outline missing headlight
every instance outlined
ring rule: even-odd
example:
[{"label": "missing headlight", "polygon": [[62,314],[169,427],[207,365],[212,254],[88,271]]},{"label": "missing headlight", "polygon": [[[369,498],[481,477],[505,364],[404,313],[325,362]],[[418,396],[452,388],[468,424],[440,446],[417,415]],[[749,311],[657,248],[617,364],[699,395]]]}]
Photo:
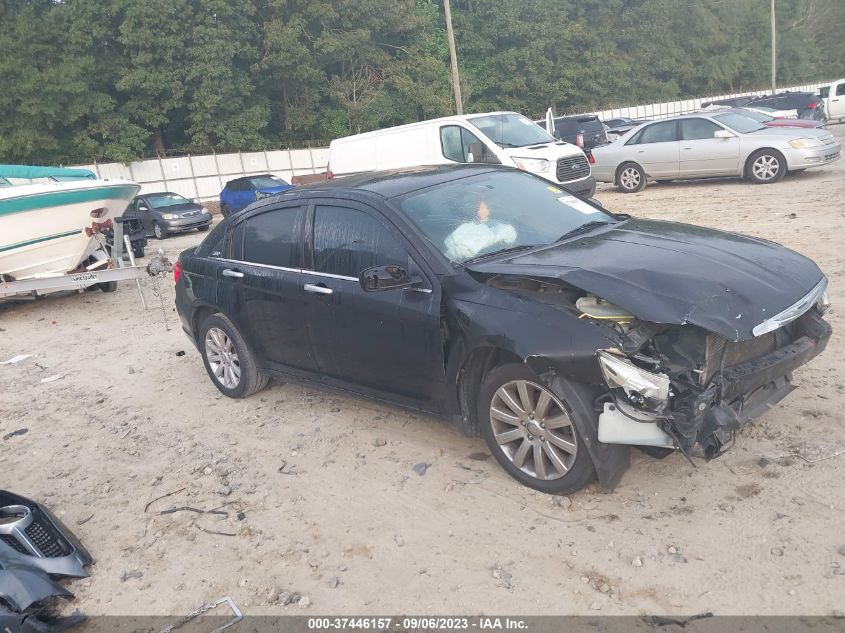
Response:
[{"label": "missing headlight", "polygon": [[627,415],[639,420],[652,421],[669,406],[669,396],[670,380],[666,374],[649,372],[638,367],[628,360],[604,350],[597,351],[600,366],[605,380],[619,409]]}]

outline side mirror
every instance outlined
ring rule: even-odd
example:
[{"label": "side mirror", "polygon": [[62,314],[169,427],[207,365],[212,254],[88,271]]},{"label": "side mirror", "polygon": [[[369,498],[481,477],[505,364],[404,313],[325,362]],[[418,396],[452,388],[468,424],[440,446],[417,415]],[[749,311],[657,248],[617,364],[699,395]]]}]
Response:
[{"label": "side mirror", "polygon": [[399,266],[393,265],[387,265],[385,266],[377,266],[366,269],[359,276],[359,282],[363,290],[370,292],[398,289],[410,288],[420,283],[421,279],[411,277],[405,269]]},{"label": "side mirror", "polygon": [[727,130],[721,129],[714,132],[714,138],[725,139],[734,137],[734,134],[733,134]]},{"label": "side mirror", "polygon": [[141,203],[143,204],[139,204],[137,208],[139,212],[140,211],[149,211],[149,207],[145,204]]}]

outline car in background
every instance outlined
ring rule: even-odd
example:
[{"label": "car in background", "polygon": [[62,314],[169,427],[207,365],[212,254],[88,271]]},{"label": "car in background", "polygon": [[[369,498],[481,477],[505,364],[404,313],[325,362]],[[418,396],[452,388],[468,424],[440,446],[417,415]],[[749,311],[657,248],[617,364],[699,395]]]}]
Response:
[{"label": "car in background", "polygon": [[798,119],[797,110],[775,110],[777,109],[761,106],[742,106],[743,109],[757,112],[775,118]]},{"label": "car in background", "polygon": [[824,105],[820,96],[811,92],[787,92],[780,93],[756,98],[744,105],[751,107],[766,107],[781,111],[788,110],[796,110],[799,118],[825,120]]},{"label": "car in background", "polygon": [[735,107],[742,107],[744,106],[757,97],[752,95],[750,96],[743,96],[705,102],[701,102],[701,108],[704,109],[714,106]]},{"label": "car in background", "polygon": [[845,120],[845,78],[832,83],[831,85],[822,87],[819,94],[824,104],[825,109],[825,113],[827,120]]},{"label": "car in background", "polygon": [[618,117],[603,121],[608,140],[612,142],[629,131],[648,121],[644,120],[634,119],[626,117]]},{"label": "car in background", "polygon": [[134,218],[140,221],[147,235],[153,235],[158,239],[165,239],[169,234],[194,230],[207,231],[212,222],[212,216],[207,208],[174,192],[156,192],[142,194],[136,197],[131,201],[123,215],[124,218]]},{"label": "car in background", "polygon": [[269,174],[240,177],[227,182],[220,195],[220,206],[221,214],[225,217],[244,208],[257,200],[277,194],[289,189],[293,186],[277,176]]},{"label": "car in background", "polygon": [[752,108],[743,107],[725,110],[746,116],[762,124],[767,127],[780,128],[825,128],[824,122],[814,119],[803,119],[797,118],[775,117],[757,109]]},{"label": "car in background", "polygon": [[[522,484],[553,495],[575,492],[597,476],[603,485],[613,488],[628,465],[631,444],[663,458],[676,449],[688,457],[697,445],[710,460],[731,446],[736,430],[793,391],[792,372],[822,352],[831,335],[825,277],[813,261],[770,241],[693,226],[614,215],[567,192],[542,177],[501,165],[469,164],[420,167],[352,175],[282,193],[223,220],[201,244],[182,252],[174,268],[176,306],[183,329],[197,349],[212,384],[228,398],[245,398],[267,386],[270,377],[358,395],[429,413],[450,420],[467,436],[481,435],[500,466]],[[825,429],[804,428],[804,437],[818,436]]]},{"label": "car in background", "polygon": [[630,132],[614,143],[593,150],[594,159],[593,172],[598,181],[612,183],[625,193],[639,192],[650,178],[659,181],[716,177],[740,177],[755,183],[764,184],[777,182],[788,172],[826,165],[841,158],[841,145],[827,129],[768,128],[745,115],[730,111],[718,111],[679,116],[649,123]]},{"label": "car in background", "polygon": [[[586,152],[597,146],[608,142],[605,127],[597,115],[575,115],[575,116],[554,117],[554,138],[576,145]],[[546,130],[546,120],[534,121]]]}]

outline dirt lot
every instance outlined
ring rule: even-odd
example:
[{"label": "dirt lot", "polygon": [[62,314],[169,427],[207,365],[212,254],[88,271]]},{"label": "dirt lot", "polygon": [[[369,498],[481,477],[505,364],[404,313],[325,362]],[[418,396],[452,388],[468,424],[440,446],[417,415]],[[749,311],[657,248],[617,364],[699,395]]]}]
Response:
[{"label": "dirt lot", "polygon": [[[464,438],[445,423],[349,397],[338,397],[293,385],[276,385],[245,401],[226,400],[212,387],[197,353],[178,326],[170,284],[162,284],[165,311],[147,285],[148,312],[141,311],[134,285],[124,282],[115,294],[87,293],[0,308],[0,360],[27,352],[35,357],[0,368],[0,436],[25,426],[29,432],[0,442],[1,486],[44,501],[71,526],[97,559],[90,579],[71,583],[79,608],[88,614],[181,614],[223,595],[232,595],[246,613],[599,613],[829,614],[845,605],[845,557],[837,551],[845,542],[845,454],[811,463],[800,457],[775,458],[824,443],[844,445],[845,332],[845,160],[835,166],[788,177],[774,186],[754,186],[734,181],[658,184],[630,197],[603,187],[598,197],[612,210],[748,233],[780,242],[815,259],[830,277],[835,335],[826,352],[795,376],[800,389],[741,433],[731,454],[693,469],[679,454],[658,462],[634,452],[633,466],[612,494],[594,487],[570,498],[552,498],[520,487],[490,460],[482,440]],[[160,243],[171,256],[202,238],[193,233]],[[278,604],[279,592],[299,592],[311,606]],[[228,516],[162,511],[178,506],[224,510]],[[431,464],[422,477],[411,468],[417,463]]]}]

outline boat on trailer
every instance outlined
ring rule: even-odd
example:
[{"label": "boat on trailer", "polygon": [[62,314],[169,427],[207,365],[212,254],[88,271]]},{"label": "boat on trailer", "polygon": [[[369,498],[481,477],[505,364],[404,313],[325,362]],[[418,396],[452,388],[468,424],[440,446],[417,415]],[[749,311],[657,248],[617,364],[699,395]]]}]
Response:
[{"label": "boat on trailer", "polygon": [[92,225],[104,223],[122,214],[129,202],[140,191],[140,184],[124,180],[99,180],[90,170],[10,165],[0,165],[0,282],[22,280],[62,275],[78,270],[100,245],[93,236]]}]

